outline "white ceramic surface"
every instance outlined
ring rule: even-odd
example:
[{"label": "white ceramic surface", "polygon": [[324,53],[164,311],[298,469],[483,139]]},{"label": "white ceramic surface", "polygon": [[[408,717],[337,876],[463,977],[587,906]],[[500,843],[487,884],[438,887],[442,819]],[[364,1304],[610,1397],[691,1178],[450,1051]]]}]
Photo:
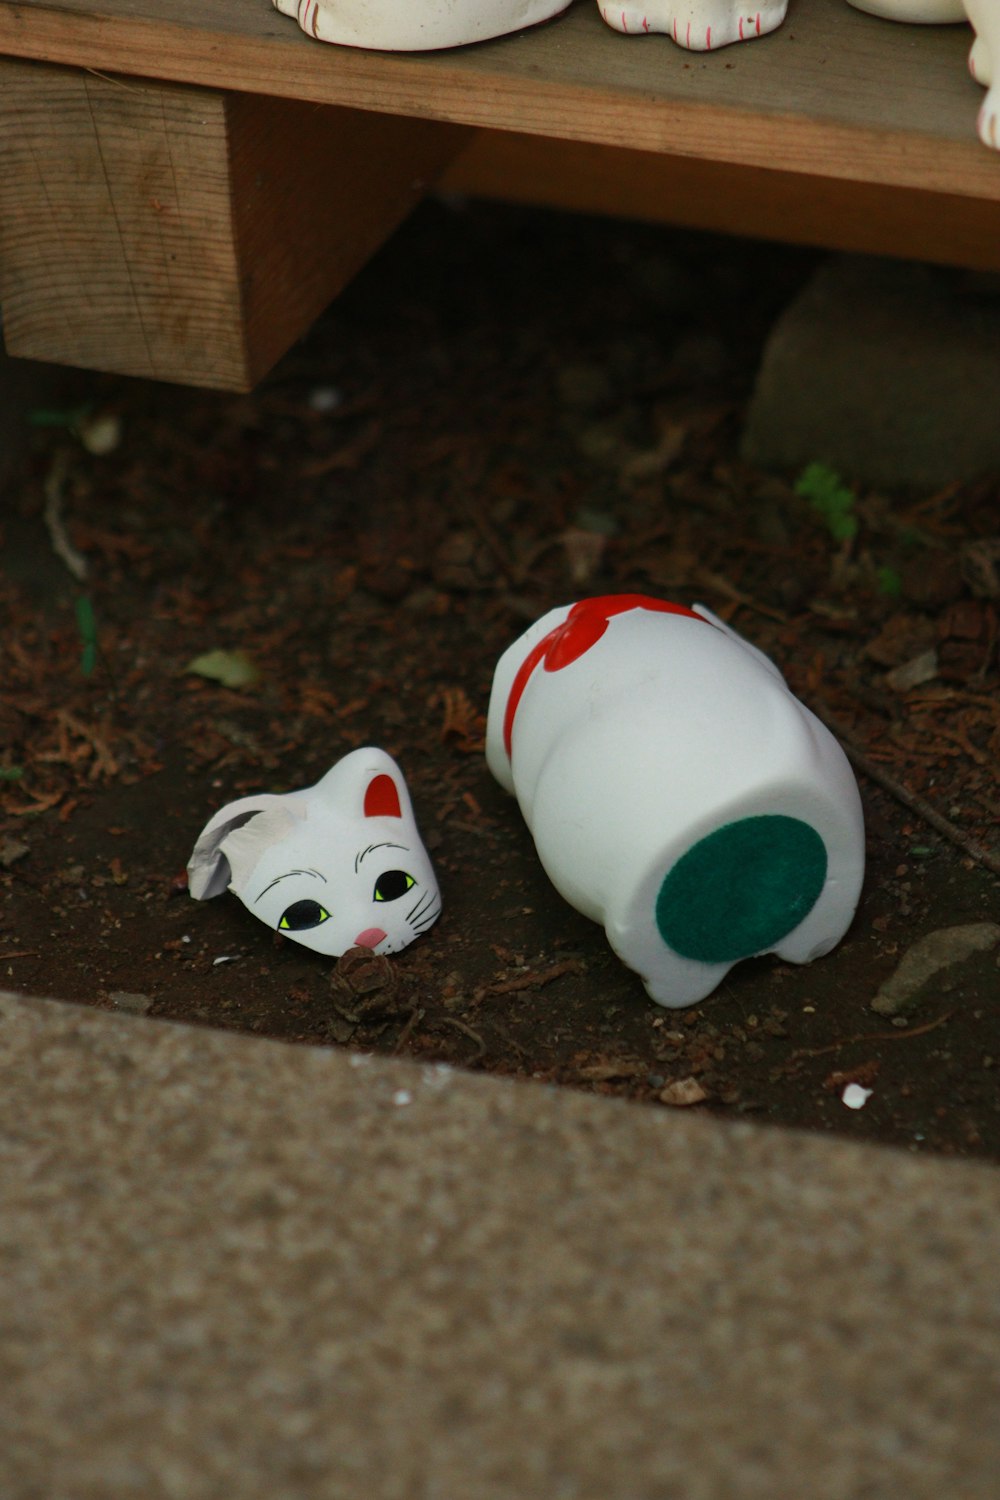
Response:
[{"label": "white ceramic surface", "polygon": [[965,9],[976,33],[969,57],[969,66],[972,76],[988,90],[979,113],[977,125],[979,136],[983,143],[993,149],[1000,149],[1000,32],[1000,0],[965,0]]},{"label": "white ceramic surface", "polygon": [[566,9],[571,0],[272,0],[277,10],[296,19],[305,34],[325,42],[378,50],[414,51],[457,47],[518,31],[547,20]]},{"label": "white ceramic surface", "polygon": [[508,649],[497,664],[488,715],[487,760],[494,775],[517,799],[545,870],[561,894],[581,912],[604,925],[612,948],[641,976],[652,999],[668,1006],[685,1006],[708,995],[739,959],[771,950],[790,962],[805,963],[829,951],[845,933],[856,907],[864,871],[864,831],[859,793],[847,759],[833,736],[791,693],[772,662],[699,606],[696,613],[635,596],[612,596],[550,611]]},{"label": "white ceramic surface", "polygon": [[638,0],[614,3],[609,0],[598,0],[598,7],[605,23],[622,33],[635,36],[657,33],[668,34],[675,43],[689,50],[712,51],[737,42],[750,40],[776,29],[785,18],[788,0],[761,0],[751,7],[736,0]]},{"label": "white ceramic surface", "polygon": [[222,808],[201,831],[188,866],[189,891],[197,899],[209,899],[229,888],[253,914],[286,937],[320,953],[337,957],[356,945],[383,954],[397,953],[430,927],[440,913],[440,897],[433,868],[419,836],[408,791],[398,765],[384,751],[369,746],[346,755],[313,787],[285,794],[261,794],[242,798]]},{"label": "white ceramic surface", "polygon": [[929,24],[960,22],[966,19],[962,0],[847,0],[856,8],[884,18],[908,23]]}]

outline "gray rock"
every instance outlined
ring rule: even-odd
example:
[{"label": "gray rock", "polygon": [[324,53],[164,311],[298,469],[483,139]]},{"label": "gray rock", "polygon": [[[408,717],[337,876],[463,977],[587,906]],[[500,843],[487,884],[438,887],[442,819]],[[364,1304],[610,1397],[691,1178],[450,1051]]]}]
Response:
[{"label": "gray rock", "polygon": [[872,1002],[872,1009],[882,1015],[893,1016],[904,1013],[915,1006],[925,986],[943,970],[963,962],[977,952],[988,952],[1000,943],[1000,925],[989,921],[940,929],[925,935],[908,949],[894,973],[881,987]]},{"label": "gray rock", "polygon": [[973,282],[962,273],[908,263],[838,255],[824,264],[777,322],[767,344],[744,431],[741,453],[746,461],[763,467],[795,470],[812,461],[824,461],[855,482],[892,485],[940,485],[1000,468],[1000,300],[993,281]]}]

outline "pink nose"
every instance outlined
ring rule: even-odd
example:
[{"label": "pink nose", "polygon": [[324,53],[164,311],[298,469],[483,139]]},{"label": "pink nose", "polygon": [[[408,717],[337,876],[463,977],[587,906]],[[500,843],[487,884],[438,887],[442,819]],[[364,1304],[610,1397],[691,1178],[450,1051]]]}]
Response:
[{"label": "pink nose", "polygon": [[388,936],[384,930],[377,928],[371,928],[363,931],[354,939],[354,946],[359,947],[374,949]]}]

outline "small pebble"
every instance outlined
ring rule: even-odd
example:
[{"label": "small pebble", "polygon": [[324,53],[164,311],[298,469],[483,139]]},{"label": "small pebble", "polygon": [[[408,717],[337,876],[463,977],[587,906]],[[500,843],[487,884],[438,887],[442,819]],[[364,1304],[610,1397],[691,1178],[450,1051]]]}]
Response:
[{"label": "small pebble", "polygon": [[148,1013],[154,1003],[152,997],[143,993],[120,991],[110,992],[109,999],[116,1009],[130,1014],[141,1015]]},{"label": "small pebble", "polygon": [[308,401],[309,408],[316,413],[328,413],[334,411],[342,404],[343,398],[341,391],[337,388],[332,386],[320,386],[313,389],[309,394]]}]

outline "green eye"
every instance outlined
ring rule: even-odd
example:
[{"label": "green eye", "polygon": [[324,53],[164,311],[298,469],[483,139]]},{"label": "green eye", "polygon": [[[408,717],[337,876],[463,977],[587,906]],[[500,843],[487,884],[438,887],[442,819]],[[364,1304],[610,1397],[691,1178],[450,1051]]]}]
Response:
[{"label": "green eye", "polygon": [[382,902],[394,901],[406,894],[416,883],[413,877],[403,870],[391,870],[382,874],[376,882],[374,889],[374,900]]},{"label": "green eye", "polygon": [[309,899],[303,899],[292,904],[282,913],[277,929],[284,931],[301,931],[317,927],[329,919],[330,913],[317,902]]}]

